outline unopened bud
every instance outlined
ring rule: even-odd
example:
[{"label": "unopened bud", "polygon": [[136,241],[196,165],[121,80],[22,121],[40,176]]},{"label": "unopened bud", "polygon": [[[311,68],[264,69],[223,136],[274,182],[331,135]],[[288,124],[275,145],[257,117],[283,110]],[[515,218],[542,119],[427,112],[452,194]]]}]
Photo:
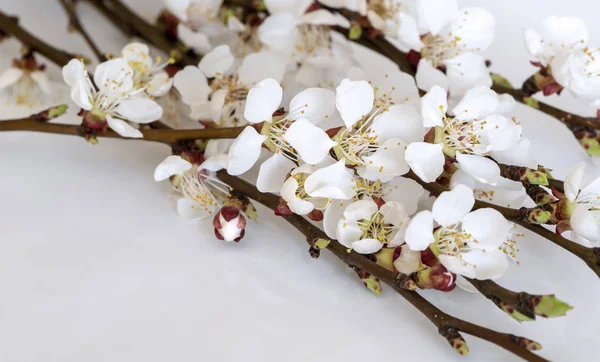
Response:
[{"label": "unopened bud", "polygon": [[452,291],[456,286],[456,274],[449,272],[441,263],[434,266],[420,271],[416,273],[416,281],[419,287],[423,289],[434,289],[446,292]]},{"label": "unopened bud", "polygon": [[216,236],[219,240],[240,242],[245,233],[246,221],[240,209],[232,206],[223,206],[215,216],[213,220],[213,224]]}]

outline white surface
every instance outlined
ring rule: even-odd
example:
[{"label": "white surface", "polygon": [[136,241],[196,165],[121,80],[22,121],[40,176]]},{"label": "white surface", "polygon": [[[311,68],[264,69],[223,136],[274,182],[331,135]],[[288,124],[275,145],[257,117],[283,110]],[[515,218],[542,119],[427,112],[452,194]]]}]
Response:
[{"label": "white surface", "polygon": [[[176,215],[167,195],[169,186],[152,181],[152,170],[170,151],[164,146],[140,142],[102,139],[97,147],[73,137],[20,133],[0,134],[0,291],[0,361],[327,361],[405,360],[450,361],[515,360],[510,353],[466,335],[471,352],[467,358],[459,357],[419,312],[385,286],[381,298],[369,293],[351,271],[325,252],[319,260],[311,259],[301,235],[260,207],[260,225],[249,225],[245,239],[238,245],[215,242],[210,221],[189,224]],[[446,312],[491,328],[525,336],[543,343],[542,356],[558,361],[595,360],[598,354],[600,282],[578,259],[536,236],[528,235],[520,244],[520,266],[513,266],[499,283],[514,290],[535,293],[554,293],[575,306],[568,317],[518,325],[484,298],[459,291],[448,294],[432,292],[422,294]],[[597,16],[600,6],[587,0],[555,1],[533,0],[461,1],[461,5],[484,5],[496,15],[499,29],[496,44],[485,54],[494,62],[493,69],[520,83],[532,72],[520,35],[524,26],[538,27],[544,15],[555,13],[583,16],[592,30],[592,43],[599,45]],[[516,113],[540,161],[562,178],[570,166],[587,157],[558,121],[522,107]],[[23,26],[70,51],[90,54],[77,34],[65,35],[65,16],[55,0],[0,1],[0,9],[21,16]],[[105,51],[117,52],[127,40],[89,8],[81,12],[86,24]],[[158,12],[160,0],[130,0],[149,19]],[[1,64],[7,64],[16,46],[0,44]],[[561,99],[557,104],[577,109],[577,104]],[[5,107],[1,117],[9,117]]]}]

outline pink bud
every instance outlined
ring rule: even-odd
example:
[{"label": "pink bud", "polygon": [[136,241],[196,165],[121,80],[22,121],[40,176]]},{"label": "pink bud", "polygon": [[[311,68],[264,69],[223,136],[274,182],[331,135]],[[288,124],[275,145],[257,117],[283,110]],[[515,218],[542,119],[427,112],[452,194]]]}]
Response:
[{"label": "pink bud", "polygon": [[276,208],[274,212],[276,216],[289,216],[293,213],[287,204],[287,203],[283,198],[279,198],[277,207]]},{"label": "pink bud", "polygon": [[308,218],[313,221],[318,222],[323,220],[323,212],[319,210],[315,209],[313,211],[308,214],[307,215]]},{"label": "pink bud", "polygon": [[231,206],[223,206],[215,216],[213,220],[213,224],[216,236],[219,240],[240,242],[245,233],[246,221],[244,216],[238,208]]},{"label": "pink bud", "polygon": [[438,264],[430,269],[429,277],[432,284],[433,289],[448,292],[452,291],[455,287],[456,275],[450,272],[441,264]]}]

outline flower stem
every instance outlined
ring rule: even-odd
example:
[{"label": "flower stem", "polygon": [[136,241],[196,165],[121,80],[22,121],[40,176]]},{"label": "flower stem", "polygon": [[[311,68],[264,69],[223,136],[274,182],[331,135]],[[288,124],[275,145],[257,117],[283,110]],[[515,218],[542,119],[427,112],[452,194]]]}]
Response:
[{"label": "flower stem", "polygon": [[[398,286],[396,282],[397,274],[375,263],[362,255],[348,249],[333,239],[325,248],[349,266],[359,268],[378,278],[392,288],[420,311],[437,327],[440,334],[445,337],[461,332],[486,340],[503,348],[528,361],[546,361],[541,357],[534,354],[525,345],[531,345],[524,341],[531,341],[522,337],[518,337],[510,334],[494,331],[451,316],[443,312],[415,292],[409,291]],[[278,197],[272,194],[260,193],[255,186],[225,172],[218,172],[218,177],[237,191],[241,192],[272,210],[277,209]],[[281,216],[305,236],[308,244],[312,246],[312,241],[319,238],[328,239],[326,234],[301,216],[294,214],[288,216]],[[448,338],[451,343],[454,341]]]},{"label": "flower stem", "polygon": [[102,53],[87,31],[82,26],[76,11],[76,0],[59,0],[60,3],[67,15],[69,20],[69,30],[78,32],[83,38],[93,52],[99,62],[103,62],[107,60],[106,56]]}]

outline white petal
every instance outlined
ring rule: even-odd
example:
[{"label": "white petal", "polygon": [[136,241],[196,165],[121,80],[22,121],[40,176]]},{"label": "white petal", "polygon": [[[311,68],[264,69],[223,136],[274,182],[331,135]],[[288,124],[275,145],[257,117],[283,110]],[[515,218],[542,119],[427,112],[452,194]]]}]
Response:
[{"label": "white petal", "polygon": [[370,113],[373,107],[374,97],[374,93],[373,89],[369,83],[365,81],[351,81],[345,78],[336,89],[336,106],[343,120],[347,127],[350,127]]},{"label": "white petal", "polygon": [[453,20],[449,26],[443,30],[441,35],[445,37],[447,41],[453,41],[458,38],[460,46],[467,50],[479,52],[489,47],[493,42],[495,34],[495,18],[487,9],[476,7],[464,8],[460,10],[460,16]]},{"label": "white petal", "polygon": [[589,211],[587,205],[576,205],[574,210],[570,218],[570,223],[573,231],[584,238],[593,242],[597,242],[600,241],[600,226],[597,221],[600,217],[600,212],[596,210]]},{"label": "white petal", "polygon": [[174,86],[180,93],[182,101],[193,109],[205,104],[208,102],[208,97],[211,91],[207,81],[206,77],[199,68],[192,66],[186,66],[184,69],[177,72],[174,78]]},{"label": "white petal", "polygon": [[352,243],[352,249],[360,254],[370,254],[374,253],[378,251],[383,247],[382,243],[375,239],[366,238],[356,241]]},{"label": "white petal", "polygon": [[577,17],[565,16],[551,16],[543,20],[545,46],[544,52],[546,56],[555,56],[561,53],[567,52],[574,48],[586,48],[589,37],[589,32],[583,20]]},{"label": "white petal", "polygon": [[400,255],[393,263],[394,267],[399,273],[408,274],[415,272],[419,269],[421,261],[421,253],[418,251],[412,251],[407,245],[403,245],[401,251]]},{"label": "white petal", "polygon": [[170,90],[173,84],[174,80],[165,72],[161,72],[154,75],[148,85],[147,93],[154,97],[161,97],[166,95]]},{"label": "white petal", "polygon": [[476,274],[476,270],[472,265],[467,263],[458,257],[443,254],[438,257],[441,264],[449,271],[456,274],[461,275],[468,278],[475,278]]},{"label": "white petal", "polygon": [[221,154],[225,154],[228,150],[233,141],[228,139],[210,139],[207,143],[204,154],[205,158],[209,158]]},{"label": "white petal", "polygon": [[397,37],[401,44],[407,47],[402,51],[406,51],[412,49],[416,51],[420,51],[423,45],[420,36],[419,30],[416,21],[413,17],[406,13],[402,12],[400,15],[400,28],[399,26]]},{"label": "white petal", "polygon": [[530,54],[536,57],[540,56],[542,54],[542,50],[544,42],[540,35],[536,31],[529,29],[524,29],[523,35],[524,37],[526,48]]},{"label": "white petal", "polygon": [[304,188],[308,195],[315,197],[322,197],[330,199],[347,200],[353,198],[357,192],[354,190],[353,176],[345,166],[345,160],[341,160],[330,166],[319,169],[310,175],[305,181]]},{"label": "white petal", "polygon": [[405,233],[405,240],[410,249],[416,251],[421,251],[427,249],[430,244],[434,242],[433,229],[434,225],[434,221],[432,212],[426,210],[418,213],[411,219]]},{"label": "white petal", "polygon": [[345,218],[350,221],[369,220],[378,210],[378,206],[371,198],[366,198],[355,202],[347,206],[343,213]]},{"label": "white petal", "polygon": [[143,138],[143,134],[137,129],[128,124],[126,121],[117,118],[113,118],[111,115],[107,115],[106,118],[107,123],[110,128],[120,135],[124,137],[133,138]]},{"label": "white petal", "polygon": [[[51,95],[53,91],[51,84],[51,82],[46,72],[42,71],[35,71],[30,73],[31,78],[34,80],[39,87],[42,92],[47,95]],[[1,82],[1,78],[0,81],[0,89],[2,89]]]},{"label": "white petal", "polygon": [[323,160],[328,154],[330,149],[338,143],[330,139],[326,132],[314,125],[306,119],[300,119],[292,123],[283,136],[284,140],[296,150],[303,161],[309,164],[316,164]]},{"label": "white petal", "polygon": [[288,201],[288,205],[292,212],[299,215],[306,215],[310,213],[315,209],[315,205],[314,204],[310,202],[296,197],[289,202]]},{"label": "white petal", "polygon": [[179,23],[177,29],[177,34],[179,39],[186,45],[191,48],[195,51],[201,54],[205,54],[210,52],[213,47],[208,36],[206,34],[192,30],[191,28],[182,23]]},{"label": "white petal", "polygon": [[597,198],[600,194],[600,178],[596,178],[595,180],[582,189],[578,196],[578,199],[586,198],[588,197],[592,197]]},{"label": "white petal", "polygon": [[262,22],[258,29],[258,35],[261,42],[271,48],[283,52],[290,52],[293,50],[294,42],[291,42],[290,39],[295,39],[298,33],[297,25],[299,20],[292,14],[287,12],[270,15]]},{"label": "white petal", "polygon": [[180,20],[183,22],[187,22],[188,20],[187,11],[190,4],[193,0],[165,0],[165,4],[168,10],[176,16]]},{"label": "white petal", "polygon": [[497,151],[501,151],[512,148],[520,142],[522,134],[522,126],[517,124],[512,120],[500,115],[491,115],[483,120],[485,123],[485,128],[480,131],[480,135],[482,135],[480,142],[490,144],[490,150]]},{"label": "white petal", "polygon": [[508,268],[508,261],[505,255],[502,251],[496,250],[483,252],[478,250],[473,250],[463,255],[463,260],[472,265],[476,266],[475,271],[475,279],[484,280],[490,279],[494,280],[499,278],[505,273]]},{"label": "white petal", "polygon": [[287,12],[292,14],[297,17],[305,13],[306,11],[312,3],[312,0],[265,0],[264,4],[267,10],[272,14],[285,13]]},{"label": "white petal", "polygon": [[434,67],[430,61],[426,58],[422,58],[419,62],[415,78],[417,84],[419,88],[424,89],[430,89],[435,85],[439,86],[445,90],[448,90],[448,79],[445,73]]},{"label": "white petal", "polygon": [[[450,94],[452,95],[453,99],[462,98],[471,88],[478,86],[491,87],[493,83],[491,76],[484,57],[478,54],[471,52],[466,52],[445,62]],[[497,108],[495,112],[499,112]]]},{"label": "white petal", "polygon": [[423,125],[423,120],[418,112],[412,105],[406,104],[398,104],[390,107],[384,112],[376,118],[370,128],[370,130],[376,133],[380,142],[393,138],[398,138],[403,140],[408,143],[422,141],[427,130]]},{"label": "white petal", "polygon": [[177,211],[180,216],[189,219],[196,219],[209,217],[213,216],[215,211],[215,207],[207,205],[205,206],[185,198],[180,198],[177,203]]},{"label": "white petal", "polygon": [[121,58],[125,59],[129,63],[139,63],[143,65],[149,69],[152,67],[153,63],[152,59],[149,55],[149,47],[142,43],[136,42],[128,44],[122,49],[121,54]]},{"label": "white petal", "polygon": [[413,180],[403,177],[396,177],[391,181],[384,185],[384,190],[389,190],[384,196],[385,201],[396,201],[401,203],[405,208],[408,214],[411,215],[417,211],[419,200],[424,193],[423,187]]},{"label": "white petal", "polygon": [[227,168],[228,163],[229,159],[228,155],[224,154],[218,154],[208,158],[198,167],[198,171],[199,170],[205,169],[209,171],[216,172]]},{"label": "white petal", "polygon": [[421,114],[424,120],[424,126],[426,127],[443,126],[443,118],[445,117],[448,108],[446,91],[441,87],[436,85],[431,88],[421,100]]},{"label": "white petal", "polygon": [[336,238],[340,243],[348,248],[352,248],[354,242],[359,240],[362,236],[363,232],[358,226],[356,222],[352,222],[344,219],[341,219],[338,224],[336,230]]},{"label": "white petal", "polygon": [[119,96],[131,90],[134,86],[133,77],[134,72],[128,64],[127,61],[121,58],[114,58],[98,65],[95,70],[94,77],[94,82],[97,88],[106,95]]},{"label": "white petal", "polygon": [[416,142],[408,145],[405,155],[405,158],[413,172],[425,182],[435,182],[436,178],[442,173],[445,162],[445,157],[443,153],[441,144],[433,144],[422,142]]},{"label": "white petal", "polygon": [[[65,83],[69,86],[72,87],[76,86],[82,79],[83,81],[88,74],[83,63],[78,59],[72,59],[67,65],[62,68],[62,72]],[[16,69],[15,67],[10,69]],[[14,74],[12,77],[8,77],[10,78],[14,77]],[[22,73],[23,72],[19,70]]]},{"label": "white petal", "polygon": [[455,281],[457,286],[462,289],[470,293],[479,293],[479,291],[468,281],[462,276],[461,275],[457,275],[456,281]]},{"label": "white petal", "polygon": [[375,95],[378,101],[377,104],[382,103],[388,106],[395,104],[401,104],[411,100],[419,98],[419,91],[412,75],[399,71],[389,71],[388,69],[376,70],[371,77],[371,85],[375,90]]},{"label": "white petal", "polygon": [[91,97],[92,97],[90,85],[86,79],[81,79],[78,83],[71,87],[70,95],[72,100],[75,104],[83,109],[88,111],[92,110],[93,106],[91,103]]},{"label": "white petal", "polygon": [[417,0],[417,8],[419,23],[420,27],[425,29],[435,35],[446,25],[457,17],[458,13],[458,5],[456,0]]},{"label": "white petal", "polygon": [[463,120],[479,120],[492,114],[497,109],[499,102],[497,95],[494,91],[486,87],[479,86],[469,90],[455,108],[452,111],[456,118]]},{"label": "white petal", "polygon": [[377,151],[370,156],[363,157],[364,162],[366,163],[365,170],[367,172],[362,173],[363,177],[373,181],[375,181],[381,177],[390,176],[394,177],[406,174],[410,169],[409,165],[405,158],[407,144],[399,139],[389,139],[382,144],[377,150]]},{"label": "white petal", "polygon": [[279,192],[289,172],[293,169],[295,165],[292,161],[285,157],[280,153],[276,153],[261,164],[256,184],[258,190],[264,193],[270,192],[272,193]]},{"label": "white petal", "polygon": [[462,221],[465,216],[471,211],[475,202],[472,189],[463,185],[459,185],[451,191],[446,191],[440,194],[440,195],[434,203],[432,209],[433,217],[441,226],[450,226]]},{"label": "white petal", "polygon": [[203,56],[198,66],[202,71],[208,78],[212,78],[218,75],[222,75],[226,74],[229,70],[233,66],[235,59],[228,45],[221,45],[216,47],[210,52]]},{"label": "white petal", "polygon": [[225,103],[228,92],[228,90],[224,89],[219,89],[211,95],[210,105],[209,107],[211,120],[217,124],[221,122],[223,108]]},{"label": "white petal", "polygon": [[292,211],[293,212],[299,215],[305,215],[313,211],[314,205],[307,201],[298,198],[296,194],[299,187],[298,181],[294,178],[290,176],[283,184],[280,191],[281,197],[285,200]]},{"label": "white petal", "polygon": [[163,109],[155,101],[145,98],[135,98],[124,101],[116,107],[116,112],[123,118],[136,123],[143,124],[155,121],[161,118],[163,114]]},{"label": "white petal", "polygon": [[249,170],[256,162],[260,156],[262,144],[266,138],[266,136],[259,134],[252,126],[247,126],[231,145],[229,153],[229,161],[227,167],[228,174],[236,176],[242,174]]},{"label": "white petal", "polygon": [[339,200],[333,200],[325,210],[323,213],[323,228],[325,232],[329,237],[334,239],[337,237],[336,234],[337,227],[339,222],[343,216],[343,212],[348,202]]},{"label": "white petal", "polygon": [[335,114],[336,111],[335,104],[336,97],[334,92],[328,89],[322,88],[308,88],[295,96],[290,103],[288,119],[294,120],[304,118],[309,120],[316,125],[324,121]]},{"label": "white petal", "polygon": [[252,87],[257,83],[265,79],[270,78],[274,79],[280,83],[283,79],[285,68],[285,64],[284,59],[275,53],[269,52],[259,52],[247,56],[238,69],[239,82],[248,87]]},{"label": "white petal", "polygon": [[517,144],[510,148],[502,151],[490,151],[489,153],[492,158],[496,161],[504,164],[513,165],[535,169],[537,169],[538,165],[537,161],[531,157],[529,150],[531,143],[528,139],[521,139]]},{"label": "white petal", "polygon": [[192,164],[179,156],[171,155],[166,158],[157,166],[154,172],[154,181],[159,182],[169,178],[174,175],[182,174],[192,168]]},{"label": "white petal", "polygon": [[350,22],[344,17],[337,13],[332,13],[327,10],[323,9],[319,9],[305,14],[301,18],[301,23],[305,24],[322,25],[339,26],[345,28],[350,28]]},{"label": "white petal", "polygon": [[489,208],[485,208],[476,210],[466,215],[463,220],[462,226],[462,230],[470,234],[473,240],[467,243],[471,248],[485,250],[496,250],[510,235],[509,233],[512,227],[511,223],[508,222],[501,213],[496,210]]},{"label": "white petal", "polygon": [[273,113],[278,109],[283,97],[283,90],[277,81],[273,79],[265,79],[259,83],[249,91],[244,112],[244,116],[250,123],[259,123],[264,121],[271,122]]},{"label": "white petal", "polygon": [[405,230],[406,226],[407,226],[410,219],[406,210],[402,204],[396,201],[389,201],[382,205],[379,211],[384,217],[384,223],[393,225],[397,229]]},{"label": "white petal", "polygon": [[586,164],[583,160],[574,166],[569,172],[566,176],[564,180],[564,189],[566,198],[571,201],[575,201],[576,198],[580,191],[584,176],[586,167]]},{"label": "white petal", "polygon": [[500,174],[500,169],[497,163],[487,158],[476,155],[469,155],[458,153],[457,152],[456,157],[461,169],[480,182],[494,186],[497,185],[501,177]]}]

